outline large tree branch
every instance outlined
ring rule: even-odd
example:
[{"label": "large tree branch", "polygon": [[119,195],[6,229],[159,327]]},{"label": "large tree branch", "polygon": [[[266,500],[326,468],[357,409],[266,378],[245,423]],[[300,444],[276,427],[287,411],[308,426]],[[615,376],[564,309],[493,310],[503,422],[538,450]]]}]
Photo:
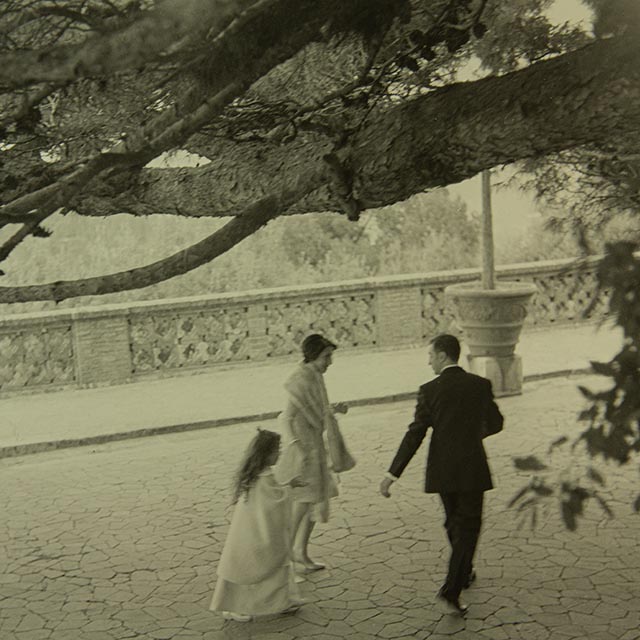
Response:
[{"label": "large tree branch", "polygon": [[230,86],[207,101],[198,109],[170,127],[154,140],[149,140],[143,149],[122,153],[112,151],[98,154],[68,175],[53,183],[19,198],[0,208],[0,218],[7,219],[16,218],[23,219],[25,214],[34,211],[37,216],[47,215],[66,204],[70,199],[84,188],[87,183],[100,173],[108,169],[123,169],[128,167],[144,165],[164,151],[169,149],[176,143],[198,129],[240,93],[243,88],[241,82]]},{"label": "large tree branch", "polygon": [[[603,144],[622,135],[637,137],[640,127],[640,38],[629,37],[597,42],[584,48],[506,75],[450,86],[387,109],[372,112],[352,143],[340,151],[341,158],[348,158],[355,175],[356,196],[366,208],[385,206],[427,189],[461,181],[491,167],[521,159],[537,157],[588,144]],[[84,215],[108,215],[124,212],[139,214],[159,213],[198,216],[233,216],[275,187],[286,189],[290,180],[307,172],[316,174],[332,142],[320,135],[303,134],[286,144],[243,143],[215,140],[207,146],[190,147],[211,159],[210,164],[196,169],[143,169],[136,182],[104,184],[73,202],[74,209]],[[289,213],[296,213],[339,209],[339,201],[318,183],[318,190],[290,208]]]},{"label": "large tree branch", "polygon": [[[96,184],[94,188],[72,201],[72,208],[85,215],[104,216],[125,212],[140,215],[163,213],[185,216],[227,216],[240,214],[247,205],[266,196],[273,189],[285,189],[300,176],[319,168],[323,163],[314,161],[317,152],[328,153],[332,147],[331,141],[319,135],[303,134],[287,144],[236,143],[218,139],[217,144],[208,146],[207,151],[211,160],[209,164],[197,168],[161,169],[143,169],[139,175],[119,176],[113,181]],[[332,202],[327,196],[326,203]]]},{"label": "large tree branch", "polygon": [[[207,84],[209,89],[214,88],[218,91],[213,98],[207,98],[196,110],[190,102],[185,115],[173,109],[161,114],[133,140],[127,140],[115,146],[112,151],[95,156],[73,171],[55,182],[0,207],[0,219],[23,218],[24,214],[33,211],[40,215],[65,205],[101,172],[114,168],[141,167],[161,153],[178,145],[221,112],[222,108],[244,92],[253,82],[278,64],[288,59],[317,36],[328,15],[348,20],[363,11],[364,1],[356,0],[334,7],[335,0],[258,0],[241,19],[230,25],[221,41],[214,41],[214,63],[204,69],[204,75],[213,76]],[[378,6],[389,5],[388,0],[378,0]],[[221,86],[220,74],[227,83]],[[215,73],[221,65],[221,74]],[[228,58],[220,59],[225,52]],[[261,11],[267,11],[267,15],[262,15]]]},{"label": "large tree branch", "polygon": [[185,273],[211,261],[251,235],[313,188],[321,176],[310,175],[294,184],[290,191],[269,195],[249,206],[244,212],[233,219],[222,228],[192,246],[164,259],[142,267],[107,275],[72,281],[60,281],[46,284],[8,287],[0,287],[0,303],[28,302],[42,300],[53,300],[57,302],[74,297],[100,295],[145,287]]}]

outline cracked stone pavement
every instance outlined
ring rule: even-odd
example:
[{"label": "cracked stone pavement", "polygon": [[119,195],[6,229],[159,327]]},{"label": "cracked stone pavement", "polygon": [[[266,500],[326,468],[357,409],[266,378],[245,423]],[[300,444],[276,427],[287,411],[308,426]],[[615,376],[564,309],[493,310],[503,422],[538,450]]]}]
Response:
[{"label": "cracked stone pavement", "polygon": [[[0,639],[5,640],[227,639],[289,640],[299,638],[371,640],[400,638],[471,640],[541,639],[637,640],[640,636],[640,516],[632,512],[632,502],[640,487],[637,463],[623,467],[595,462],[607,481],[602,493],[616,514],[610,521],[596,504],[590,505],[576,532],[564,530],[555,501],[540,511],[536,528],[532,530],[528,514],[507,507],[508,501],[529,477],[513,468],[511,456],[535,454],[546,460],[549,442],[561,434],[578,434],[575,415],[583,405],[576,384],[596,385],[596,377],[580,379],[552,379],[526,384],[524,395],[498,401],[507,419],[505,431],[486,442],[497,489],[487,494],[484,527],[476,560],[478,580],[464,595],[471,608],[464,619],[442,611],[433,598],[443,579],[448,552],[439,499],[421,492],[426,452],[426,441],[386,501],[376,490],[413,413],[412,402],[356,408],[340,420],[347,440],[359,464],[342,478],[341,496],[333,502],[333,517],[327,525],[319,525],[311,546],[312,556],[327,563],[327,569],[310,576],[301,588],[309,602],[295,615],[265,618],[244,624],[228,622],[208,610],[218,557],[228,528],[230,484],[235,467],[256,425],[236,425],[195,432],[160,436],[0,460]],[[581,475],[586,458],[559,450],[551,459],[567,478]]]}]

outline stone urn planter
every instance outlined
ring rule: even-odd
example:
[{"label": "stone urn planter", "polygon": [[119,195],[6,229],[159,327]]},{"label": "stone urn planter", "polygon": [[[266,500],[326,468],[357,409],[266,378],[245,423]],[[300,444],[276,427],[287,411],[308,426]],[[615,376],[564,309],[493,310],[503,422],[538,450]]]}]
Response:
[{"label": "stone urn planter", "polygon": [[466,344],[469,348],[468,362],[470,371],[490,379],[496,396],[522,394],[522,359],[514,353],[527,312],[528,302],[537,289],[532,283],[507,282],[497,282],[495,278],[494,249],[491,198],[491,174],[488,169],[481,172],[482,200],[482,264],[481,281],[455,284],[445,288],[445,297],[451,304],[459,328],[463,331]]},{"label": "stone urn planter", "polygon": [[451,304],[458,325],[464,334],[464,339],[469,349],[469,369],[473,372],[488,378],[492,381],[495,395],[500,396],[520,394],[522,390],[522,359],[514,353],[527,312],[527,307],[530,299],[537,290],[533,283],[505,282],[496,282],[493,289],[484,288],[481,282],[470,282],[451,285],[445,289],[445,296]]},{"label": "stone urn planter", "polygon": [[483,356],[504,357],[513,355],[527,312],[528,302],[537,289],[533,283],[507,282],[496,282],[496,289],[484,289],[479,281],[450,285],[445,290],[445,294],[452,303],[459,327],[463,330],[471,356]]}]

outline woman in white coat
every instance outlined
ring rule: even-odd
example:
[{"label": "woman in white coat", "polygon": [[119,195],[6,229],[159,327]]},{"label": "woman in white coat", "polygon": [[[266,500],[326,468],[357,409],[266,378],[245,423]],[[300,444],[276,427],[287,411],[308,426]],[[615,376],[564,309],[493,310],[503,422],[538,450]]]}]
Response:
[{"label": "woman in white coat", "polygon": [[311,334],[302,343],[303,360],[286,382],[287,404],[279,419],[283,434],[284,449],[277,468],[277,473],[300,478],[305,485],[292,490],[293,504],[292,518],[293,556],[298,574],[324,568],[324,564],[314,561],[309,557],[308,544],[316,522],[327,522],[329,515],[329,500],[338,495],[336,472],[348,470],[356,464],[345,448],[333,412],[347,413],[347,406],[343,403],[331,406],[328,399],[323,375],[331,364],[336,345],[320,334]]}]

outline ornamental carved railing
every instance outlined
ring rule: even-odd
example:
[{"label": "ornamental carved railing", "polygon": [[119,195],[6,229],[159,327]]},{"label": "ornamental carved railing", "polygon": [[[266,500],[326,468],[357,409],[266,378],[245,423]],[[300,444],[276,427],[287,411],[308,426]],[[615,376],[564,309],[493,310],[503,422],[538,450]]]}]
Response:
[{"label": "ornamental carved railing", "polygon": [[[298,353],[300,341],[311,332],[324,333],[343,349],[362,350],[423,344],[432,336],[441,331],[458,332],[452,314],[445,301],[444,290],[449,284],[479,279],[478,270],[461,270],[324,284],[178,299],[10,316],[0,320],[0,391],[36,390],[124,383],[147,377],[208,370],[212,367],[229,366],[286,358]],[[522,264],[497,269],[498,279],[534,282],[538,290],[530,305],[525,327],[600,319],[607,311],[607,292],[598,292],[596,274],[599,257],[581,261],[567,260]]]}]

